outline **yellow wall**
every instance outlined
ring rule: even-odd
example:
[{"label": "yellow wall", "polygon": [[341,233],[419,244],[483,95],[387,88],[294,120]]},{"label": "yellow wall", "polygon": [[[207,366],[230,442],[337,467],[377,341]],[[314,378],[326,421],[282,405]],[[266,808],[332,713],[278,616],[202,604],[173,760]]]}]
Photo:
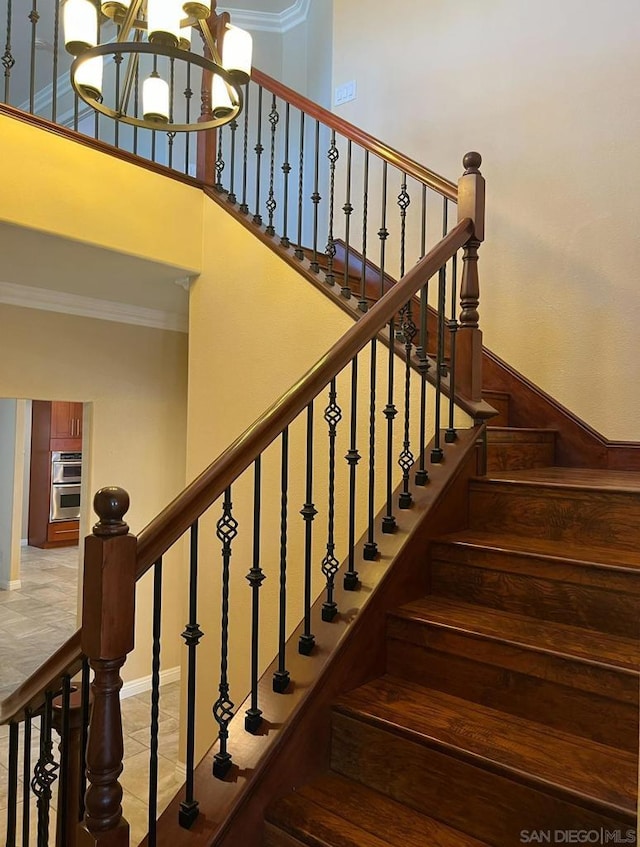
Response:
[{"label": "yellow wall", "polygon": [[[640,160],[636,153],[640,115],[639,101],[632,81],[640,75],[640,7],[635,0],[561,0],[546,0],[533,4],[524,0],[406,1],[396,16],[382,0],[334,0],[333,86],[356,79],[358,98],[335,112],[452,179],[461,173],[460,157],[468,150],[479,150],[484,156],[483,172],[487,179],[487,241],[480,251],[481,317],[486,345],[610,439],[640,439],[640,395],[632,384],[640,353],[640,300],[637,295],[636,270],[640,261],[635,188],[640,180]],[[379,44],[383,62],[371,62],[371,44]]]}]

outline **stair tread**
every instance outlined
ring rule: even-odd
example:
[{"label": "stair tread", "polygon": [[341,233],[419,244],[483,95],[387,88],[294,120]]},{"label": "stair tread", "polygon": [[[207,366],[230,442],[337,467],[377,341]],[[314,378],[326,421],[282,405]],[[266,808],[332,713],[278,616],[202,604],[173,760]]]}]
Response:
[{"label": "stair tread", "polygon": [[424,847],[425,843],[432,847],[486,847],[485,843],[448,826],[359,783],[334,773],[329,773],[278,801],[268,811],[266,819],[311,845],[330,845],[334,847]]},{"label": "stair tread", "polygon": [[419,620],[473,633],[542,651],[637,673],[640,666],[640,646],[636,639],[533,618],[515,613],[502,611],[431,595],[427,595],[394,611],[393,615]]},{"label": "stair tread", "polygon": [[335,708],[340,712],[384,727],[420,743],[437,747],[493,771],[508,772],[510,777],[571,796],[572,801],[594,808],[605,806],[613,814],[634,815],[636,807],[638,755],[614,748],[472,702],[387,675],[363,685],[341,698]]},{"label": "stair tread", "polygon": [[467,530],[440,537],[434,543],[441,543],[463,545],[522,555],[534,555],[585,566],[608,567],[627,570],[634,572],[640,572],[640,556],[635,552],[611,547],[603,548],[592,545],[583,546],[565,541],[538,537],[512,535],[501,532],[484,532],[480,530]]},{"label": "stair tread", "polygon": [[640,493],[640,471],[622,471],[603,469],[574,468],[553,466],[549,467],[520,470],[511,470],[491,472],[490,476],[475,481],[475,483],[510,482],[526,485],[543,485],[553,487]]}]

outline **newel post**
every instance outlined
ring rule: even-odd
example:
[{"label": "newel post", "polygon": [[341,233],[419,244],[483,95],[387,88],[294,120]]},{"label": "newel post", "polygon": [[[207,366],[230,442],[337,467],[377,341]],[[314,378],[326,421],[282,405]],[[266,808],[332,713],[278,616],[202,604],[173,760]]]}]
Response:
[{"label": "newel post", "polygon": [[86,758],[88,787],[85,799],[85,817],[78,829],[77,847],[129,847],[129,825],[122,815],[122,788],[118,780],[122,771],[123,751],[123,736],[119,693],[122,686],[120,671],[134,645],[135,582],[137,541],[122,518],[129,507],[129,495],[122,488],[110,487],[99,490],[94,499],[94,508],[100,519],[85,542],[82,626],[82,650],[89,659],[94,675],[92,686],[93,702]]},{"label": "newel post", "polygon": [[484,239],[485,215],[485,181],[479,169],[482,162],[481,154],[474,152],[469,152],[464,156],[463,163],[465,170],[458,183],[458,222],[470,217],[474,224],[474,232],[464,246],[462,279],[460,294],[461,311],[459,328],[457,334],[457,348],[456,389],[462,395],[477,402],[481,399],[482,385],[482,333],[479,327],[479,316],[478,309],[480,298],[478,267],[478,249]]}]

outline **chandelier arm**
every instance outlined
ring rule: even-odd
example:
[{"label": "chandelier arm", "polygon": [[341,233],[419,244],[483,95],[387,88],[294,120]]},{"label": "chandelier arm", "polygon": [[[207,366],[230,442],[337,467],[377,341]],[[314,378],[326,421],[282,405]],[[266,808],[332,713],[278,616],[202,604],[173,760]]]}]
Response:
[{"label": "chandelier arm", "polygon": [[143,4],[143,0],[133,0],[127,11],[123,22],[119,30],[117,40],[119,42],[125,42],[128,40],[129,34],[134,25]]},{"label": "chandelier arm", "polygon": [[[119,115],[126,114],[133,84],[139,63],[139,54],[135,53],[129,56],[124,84],[120,99],[118,106]],[[134,42],[140,42],[142,38],[142,31],[136,31],[134,37]]]},{"label": "chandelier arm", "polygon": [[210,53],[210,56],[217,65],[221,66],[222,64],[221,58],[207,21],[205,20],[199,20],[198,22],[206,46]]}]

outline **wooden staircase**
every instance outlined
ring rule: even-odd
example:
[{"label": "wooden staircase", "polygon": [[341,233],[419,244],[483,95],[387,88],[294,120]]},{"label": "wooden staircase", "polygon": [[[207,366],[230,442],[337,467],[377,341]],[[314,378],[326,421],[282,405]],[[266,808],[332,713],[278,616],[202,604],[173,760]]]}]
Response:
[{"label": "wooden staircase", "polygon": [[388,614],[386,674],[344,695],[333,705],[330,771],[269,806],[265,827],[264,847],[381,847],[389,845],[408,847],[512,847],[524,843],[581,843],[568,831],[596,831],[610,843],[635,844],[638,778],[639,632],[638,603],[640,592],[640,474],[553,467],[554,432],[508,428],[508,396],[486,398],[500,410],[496,427],[488,429],[488,475],[471,481],[468,494],[468,529],[438,539],[415,565],[429,568],[431,592]]}]

